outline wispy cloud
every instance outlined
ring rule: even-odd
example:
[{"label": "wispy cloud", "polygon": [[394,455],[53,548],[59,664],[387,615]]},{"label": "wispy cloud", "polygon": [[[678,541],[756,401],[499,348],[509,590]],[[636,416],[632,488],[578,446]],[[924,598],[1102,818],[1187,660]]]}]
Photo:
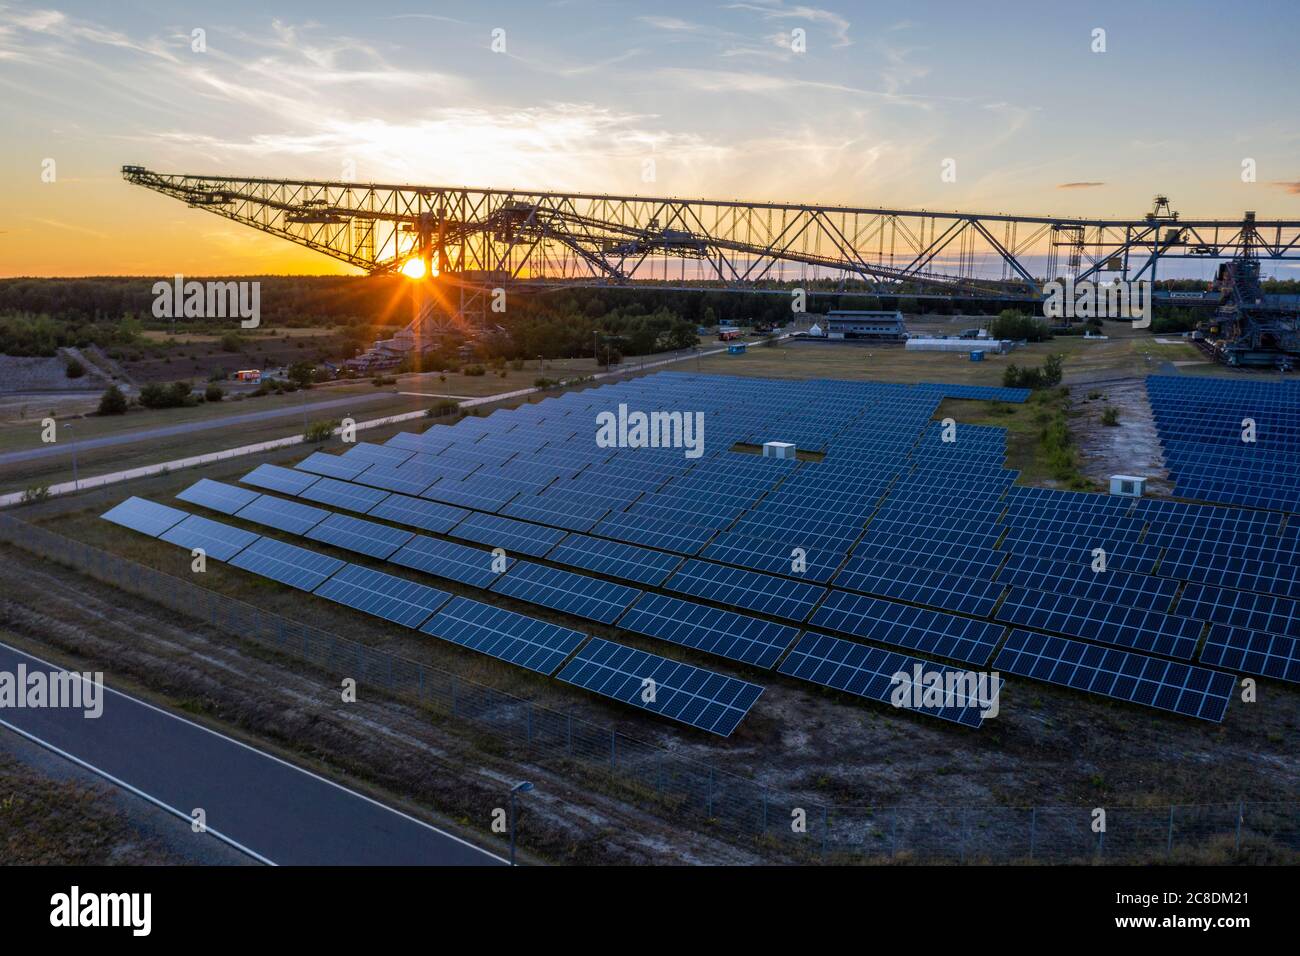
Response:
[{"label": "wispy cloud", "polygon": [[1099,187],[1106,185],[1106,182],[1096,181],[1077,181],[1058,184],[1056,188],[1068,190],[1073,189],[1083,189]]},{"label": "wispy cloud", "polygon": [[834,39],[833,46],[838,48],[853,45],[849,36],[850,22],[841,15],[830,10],[800,4],[788,6],[781,0],[765,0],[760,3],[733,3],[728,5],[729,9],[758,12],[765,20],[800,21],[818,24],[828,29]]}]

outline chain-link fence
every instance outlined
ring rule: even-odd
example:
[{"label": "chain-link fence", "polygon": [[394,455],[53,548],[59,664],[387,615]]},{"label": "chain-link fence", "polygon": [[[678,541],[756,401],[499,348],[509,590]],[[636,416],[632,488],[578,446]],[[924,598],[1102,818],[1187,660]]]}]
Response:
[{"label": "chain-link fence", "polygon": [[1010,862],[1145,862],[1172,859],[1209,862],[1282,859],[1300,851],[1300,803],[1251,803],[1150,807],[1089,807],[848,807],[816,804],[614,731],[451,674],[288,619],[5,514],[0,514],[0,540],[274,651],[315,666],[331,676],[346,675],[414,700],[486,737],[494,753],[514,756],[619,795],[673,821],[738,844],[772,860]]}]

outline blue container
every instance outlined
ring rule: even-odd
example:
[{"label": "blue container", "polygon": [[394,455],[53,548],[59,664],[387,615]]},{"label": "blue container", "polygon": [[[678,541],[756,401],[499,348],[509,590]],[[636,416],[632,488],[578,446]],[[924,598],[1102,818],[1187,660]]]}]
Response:
[{"label": "blue container", "polygon": [[975,362],[979,362],[984,360],[985,352],[982,350],[972,350],[969,354],[970,361]]}]

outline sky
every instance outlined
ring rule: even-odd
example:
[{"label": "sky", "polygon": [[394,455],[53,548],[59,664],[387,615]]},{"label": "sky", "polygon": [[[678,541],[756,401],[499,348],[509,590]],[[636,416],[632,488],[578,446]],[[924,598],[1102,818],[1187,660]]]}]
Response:
[{"label": "sky", "polygon": [[[1295,107],[1300,4],[1179,2],[871,2],[534,0],[530,2],[128,2],[18,3],[0,0],[0,276],[327,273],[355,271],[339,262],[123,182],[124,163],[179,173],[337,179],[351,167],[356,180],[1076,216],[1139,217],[1162,192],[1185,217],[1300,217],[1300,126]],[[655,182],[642,181],[647,158],[654,160]],[[1254,182],[1242,182],[1246,160],[1254,161]]]}]

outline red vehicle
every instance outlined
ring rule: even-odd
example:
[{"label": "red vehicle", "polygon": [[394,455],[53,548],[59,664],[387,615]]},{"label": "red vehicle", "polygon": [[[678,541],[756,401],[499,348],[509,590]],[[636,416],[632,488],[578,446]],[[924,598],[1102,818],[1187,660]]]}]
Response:
[{"label": "red vehicle", "polygon": [[740,338],[742,333],[739,329],[723,329],[719,331],[718,338],[719,341],[732,341]]}]

